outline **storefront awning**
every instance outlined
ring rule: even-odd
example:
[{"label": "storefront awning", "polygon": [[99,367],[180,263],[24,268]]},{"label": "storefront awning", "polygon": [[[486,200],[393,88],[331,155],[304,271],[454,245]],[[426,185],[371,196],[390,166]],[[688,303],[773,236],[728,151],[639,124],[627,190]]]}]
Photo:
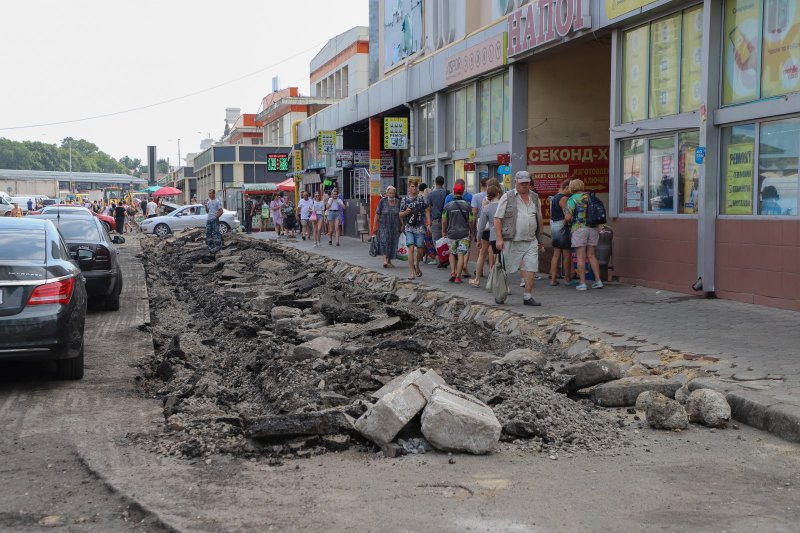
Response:
[{"label": "storefront awning", "polygon": [[320,178],[320,174],[317,172],[308,172],[302,175],[302,185],[309,185],[316,184],[321,182]]}]

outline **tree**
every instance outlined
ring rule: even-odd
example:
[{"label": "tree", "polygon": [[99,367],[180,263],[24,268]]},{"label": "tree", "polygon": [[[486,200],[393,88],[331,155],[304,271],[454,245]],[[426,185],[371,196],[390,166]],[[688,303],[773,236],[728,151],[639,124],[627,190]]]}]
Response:
[{"label": "tree", "polygon": [[66,137],[59,145],[43,143],[38,141],[16,141],[0,138],[0,168],[23,170],[63,171],[70,170],[70,154],[72,171],[115,173],[128,173],[127,167],[104,152],[100,151],[95,144],[85,140]]},{"label": "tree", "polygon": [[169,166],[168,162],[164,159],[158,159],[157,162],[157,173],[164,174],[169,173]]}]

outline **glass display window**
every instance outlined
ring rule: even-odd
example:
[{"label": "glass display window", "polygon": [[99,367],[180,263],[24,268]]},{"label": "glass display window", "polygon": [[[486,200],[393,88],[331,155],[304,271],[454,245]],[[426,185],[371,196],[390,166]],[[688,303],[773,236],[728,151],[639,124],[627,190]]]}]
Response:
[{"label": "glass display window", "polygon": [[677,14],[651,23],[650,54],[650,86],[649,113],[650,117],[659,117],[678,114],[678,83],[680,72],[680,52],[681,14]]},{"label": "glass display window", "polygon": [[800,161],[800,118],[761,123],[759,137],[758,178],[758,215],[798,216],[798,181]]},{"label": "glass display window", "polygon": [[649,139],[649,158],[648,203],[650,212],[674,212],[675,180],[675,136],[664,137]]},{"label": "glass display window", "polygon": [[702,42],[703,9],[701,5],[697,7],[684,11],[681,39],[682,40],[681,49],[682,53],[680,107],[680,112],[688,112],[698,109],[703,101],[702,86],[703,53]]},{"label": "glass display window", "polygon": [[678,213],[683,214],[696,214],[699,210],[699,201],[698,197],[699,185],[699,172],[698,165],[695,158],[695,152],[699,145],[699,131],[679,133],[678,140],[678,185],[677,189],[678,199]]},{"label": "glass display window", "polygon": [[756,132],[756,124],[746,124],[723,129],[722,138],[722,152],[720,206],[720,213],[728,215],[753,215],[753,196]]},{"label": "glass display window", "polygon": [[622,142],[623,172],[623,185],[622,189],[623,193],[623,212],[628,213],[640,213],[644,212],[643,192],[644,180],[643,167],[645,147],[645,143],[643,139],[630,139]]}]

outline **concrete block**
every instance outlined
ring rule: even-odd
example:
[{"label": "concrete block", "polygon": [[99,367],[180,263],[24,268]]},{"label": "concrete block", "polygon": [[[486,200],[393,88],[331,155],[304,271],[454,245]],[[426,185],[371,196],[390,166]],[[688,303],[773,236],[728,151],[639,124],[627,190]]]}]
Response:
[{"label": "concrete block", "polygon": [[601,383],[618,379],[622,377],[620,367],[615,361],[604,359],[605,360],[588,361],[572,365],[563,369],[560,373],[573,376],[566,386],[569,391],[572,392]]},{"label": "concrete block", "polygon": [[540,368],[546,364],[546,357],[540,352],[524,348],[519,349],[512,350],[503,357],[495,361],[494,364],[500,365],[520,363],[519,362],[532,364]]},{"label": "concrete block", "polygon": [[395,390],[385,395],[366,411],[355,423],[355,427],[362,435],[380,446],[384,445],[392,441],[401,429],[419,412],[426,406],[426,400],[417,386],[411,384],[399,389]]},{"label": "concrete block", "polygon": [[473,397],[446,386],[438,386],[434,390],[421,418],[423,435],[436,448],[447,451],[465,451],[476,454],[488,453],[500,439],[502,428],[491,408]]},{"label": "concrete block", "polygon": [[327,337],[319,337],[301,344],[294,347],[291,354],[284,357],[290,361],[299,361],[325,357],[331,350],[341,346],[341,341]]},{"label": "concrete block", "polygon": [[417,369],[407,374],[401,375],[396,377],[379,389],[371,393],[371,397],[377,400],[389,393],[402,388],[410,384],[423,375],[424,371],[423,369]]},{"label": "concrete block", "polygon": [[427,370],[425,373],[415,379],[413,383],[418,387],[425,398],[428,401],[436,388],[440,386],[446,386],[446,381],[433,370]]},{"label": "concrete block", "polygon": [[640,393],[650,390],[658,392],[670,398],[674,397],[675,392],[681,387],[681,383],[673,379],[667,379],[657,376],[631,376],[598,385],[592,389],[591,397],[595,404],[605,407],[613,407],[634,406]]}]

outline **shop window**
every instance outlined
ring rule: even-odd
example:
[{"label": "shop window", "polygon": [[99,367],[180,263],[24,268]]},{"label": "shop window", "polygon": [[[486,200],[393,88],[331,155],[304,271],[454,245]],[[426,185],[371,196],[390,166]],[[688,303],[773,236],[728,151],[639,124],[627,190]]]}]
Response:
[{"label": "shop window", "polygon": [[649,139],[649,172],[648,203],[650,212],[673,212],[674,208],[675,162],[675,136]]},{"label": "shop window", "polygon": [[466,101],[465,140],[465,146],[462,148],[470,148],[475,146],[476,134],[476,87],[474,83],[466,87],[466,92],[465,97]]},{"label": "shop window", "polygon": [[502,112],[504,95],[503,76],[497,76],[491,79],[490,98],[491,103],[490,142],[493,144],[503,142],[504,117]]},{"label": "shop window", "polygon": [[699,132],[694,130],[660,137],[628,139],[621,143],[622,155],[622,213],[693,214],[698,213],[697,193],[699,180],[693,152],[699,144]]},{"label": "shop window", "polygon": [[484,146],[491,144],[490,132],[491,102],[491,79],[484,79],[479,82],[479,104],[480,108],[479,115],[479,145]]},{"label": "shop window", "polygon": [[723,65],[723,104],[728,105],[777,96],[800,91],[800,47],[796,46],[800,28],[800,8],[796,0],[725,0],[724,6]]},{"label": "shop window", "polygon": [[649,24],[626,31],[623,36],[622,97],[621,119],[624,123],[694,111],[699,108],[702,98],[702,7],[696,7],[656,20]]},{"label": "shop window", "polygon": [[504,125],[503,132],[503,141],[508,142],[510,141],[511,120],[510,119],[510,76],[507,71],[503,76],[503,87],[504,91],[503,104],[503,121]]},{"label": "shop window", "polygon": [[466,98],[465,89],[462,89],[455,92],[455,116],[454,125],[455,129],[454,134],[455,141],[454,150],[463,150],[466,146]]}]

